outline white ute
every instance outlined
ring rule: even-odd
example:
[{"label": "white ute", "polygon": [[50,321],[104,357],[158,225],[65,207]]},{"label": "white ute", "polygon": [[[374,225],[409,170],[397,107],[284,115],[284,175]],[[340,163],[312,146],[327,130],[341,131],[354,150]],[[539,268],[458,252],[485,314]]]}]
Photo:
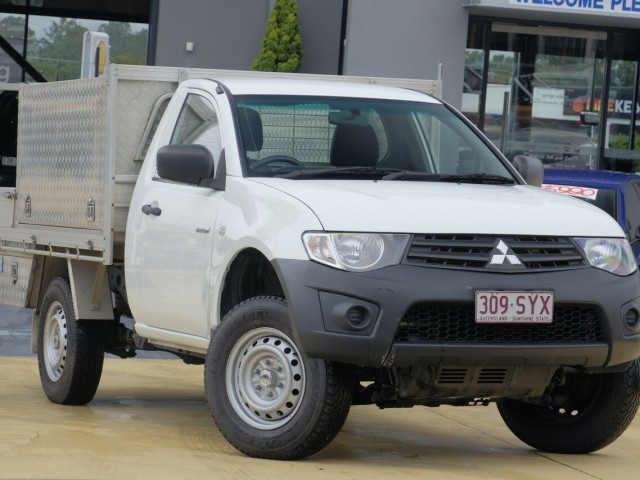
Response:
[{"label": "white ute", "polygon": [[20,89],[16,184],[0,187],[0,301],[34,309],[34,343],[44,393],[56,404],[90,403],[98,388],[105,351],[126,358],[142,349],[170,351],[189,363],[204,364],[206,396],[216,425],[234,447],[252,457],[295,460],[318,452],[338,434],[352,405],[375,404],[381,408],[496,403],[507,426],[524,442],[546,452],[587,453],[605,447],[623,433],[635,415],[640,398],[640,278],[625,232],[599,208],[525,184],[541,182],[541,165],[527,156],[508,162],[481,133],[452,108],[424,92],[440,86],[434,81],[295,75],[112,65],[105,78],[24,86]]}]

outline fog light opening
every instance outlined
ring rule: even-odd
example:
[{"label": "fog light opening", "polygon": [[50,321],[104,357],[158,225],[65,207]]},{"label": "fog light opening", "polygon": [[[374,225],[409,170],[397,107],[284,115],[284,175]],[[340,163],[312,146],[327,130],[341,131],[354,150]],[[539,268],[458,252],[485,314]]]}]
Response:
[{"label": "fog light opening", "polygon": [[640,324],[640,315],[638,311],[634,308],[631,308],[626,312],[625,317],[625,322],[628,327],[632,329],[636,329]]},{"label": "fog light opening", "polygon": [[348,309],[346,313],[346,318],[349,325],[353,328],[357,330],[362,329],[367,327],[369,323],[369,313],[364,307],[360,306],[353,306]]}]

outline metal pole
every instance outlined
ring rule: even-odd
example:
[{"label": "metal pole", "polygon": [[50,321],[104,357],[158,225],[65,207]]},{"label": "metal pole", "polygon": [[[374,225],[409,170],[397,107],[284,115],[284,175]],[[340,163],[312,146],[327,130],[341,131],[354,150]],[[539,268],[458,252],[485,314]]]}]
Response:
[{"label": "metal pole", "polygon": [[482,82],[480,99],[478,123],[478,128],[483,131],[485,126],[485,119],[486,101],[488,85],[488,77],[490,65],[490,60],[491,24],[486,22],[483,26],[484,30],[483,35],[483,59]]},{"label": "metal pole", "polygon": [[510,92],[504,92],[504,93],[502,121],[501,137],[500,150],[504,155],[506,151],[507,138],[508,132],[509,114]]},{"label": "metal pole", "polygon": [[[607,122],[608,116],[608,110],[609,92],[611,81],[612,60],[613,52],[613,42],[612,35],[608,33],[605,51],[605,76],[602,90],[600,112],[600,119],[599,123],[600,127],[599,143],[598,148],[598,169],[605,169],[606,165],[605,150],[609,148],[605,143],[606,136],[608,128]],[[610,167],[615,167],[615,161],[614,159],[608,169],[616,169]]]},{"label": "metal pole", "polygon": [[635,150],[636,124],[637,119],[638,91],[640,84],[640,70],[638,60],[635,63],[635,72],[634,85],[632,95],[632,106],[630,123],[629,142],[629,150]]}]

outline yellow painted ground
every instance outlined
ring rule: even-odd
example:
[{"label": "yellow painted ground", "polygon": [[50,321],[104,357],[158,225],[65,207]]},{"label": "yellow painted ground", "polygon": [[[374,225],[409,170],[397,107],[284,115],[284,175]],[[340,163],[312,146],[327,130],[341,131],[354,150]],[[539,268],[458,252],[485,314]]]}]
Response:
[{"label": "yellow painted ground", "polygon": [[503,424],[495,407],[451,407],[378,410],[375,406],[353,407],[343,430],[329,447],[307,460],[292,462],[267,461],[248,458],[231,447],[217,430],[209,414],[203,391],[203,367],[185,365],[180,360],[107,359],[101,383],[94,401],[83,407],[64,407],[50,403],[41,391],[35,357],[0,357],[0,479],[121,479],[125,480],[198,479],[294,480],[387,479],[482,479],[529,480],[598,479],[624,480],[640,478],[640,415],[618,442],[595,454],[580,456],[542,454],[527,447],[514,437]]}]

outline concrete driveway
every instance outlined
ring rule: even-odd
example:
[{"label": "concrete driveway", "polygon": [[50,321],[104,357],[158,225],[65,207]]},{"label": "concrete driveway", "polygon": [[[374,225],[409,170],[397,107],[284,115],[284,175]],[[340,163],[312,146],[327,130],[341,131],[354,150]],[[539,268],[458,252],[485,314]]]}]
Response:
[{"label": "concrete driveway", "polygon": [[18,356],[31,354],[31,310],[0,304],[0,356]]},{"label": "concrete driveway", "polygon": [[626,480],[636,478],[640,469],[640,416],[616,443],[594,454],[579,456],[541,454],[522,444],[504,426],[495,407],[451,407],[378,410],[371,406],[353,407],[343,430],[329,447],[307,460],[292,462],[265,461],[245,457],[231,447],[217,430],[209,414],[203,391],[203,367],[184,365],[180,360],[107,358],[101,383],[94,401],[84,407],[64,407],[50,403],[40,389],[36,357],[32,356],[0,357],[0,479],[237,479],[399,479],[418,478],[441,479],[521,479],[525,480],[594,479]]}]

